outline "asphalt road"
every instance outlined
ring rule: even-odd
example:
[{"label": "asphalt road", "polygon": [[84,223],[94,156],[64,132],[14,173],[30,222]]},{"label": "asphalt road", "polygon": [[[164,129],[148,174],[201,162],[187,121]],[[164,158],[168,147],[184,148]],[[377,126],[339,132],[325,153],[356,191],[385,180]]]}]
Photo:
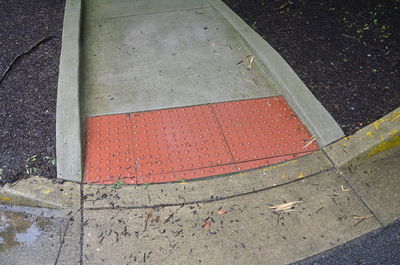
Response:
[{"label": "asphalt road", "polygon": [[372,265],[395,265],[400,264],[400,219],[383,229],[372,232],[343,245],[300,262],[294,264],[298,265],[339,265],[343,264]]}]

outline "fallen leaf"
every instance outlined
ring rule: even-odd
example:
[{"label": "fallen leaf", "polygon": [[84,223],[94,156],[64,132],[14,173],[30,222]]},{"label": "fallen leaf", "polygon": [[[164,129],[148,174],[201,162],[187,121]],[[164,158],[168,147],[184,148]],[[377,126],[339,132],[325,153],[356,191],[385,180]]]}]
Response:
[{"label": "fallen leaf", "polygon": [[367,219],[373,217],[373,215],[367,215],[365,216],[353,216],[354,219],[360,220]]},{"label": "fallen leaf", "polygon": [[151,210],[148,210],[145,216],[145,222],[146,222],[150,219],[152,218],[153,213],[153,209],[149,209]]},{"label": "fallen leaf", "polygon": [[254,61],[254,56],[251,56],[249,60],[249,64],[247,66],[247,70],[251,70],[252,69],[252,65]]},{"label": "fallen leaf", "polygon": [[292,208],[297,204],[301,202],[302,201],[292,201],[294,202],[290,202],[282,204],[269,207],[271,209],[274,211],[280,211],[284,212],[291,211],[295,210]]},{"label": "fallen leaf", "polygon": [[217,213],[220,215],[223,215],[227,213],[227,211],[223,209],[219,209]]},{"label": "fallen leaf", "polygon": [[209,230],[211,226],[211,222],[205,221],[204,222],[202,225],[203,228]]},{"label": "fallen leaf", "polygon": [[341,189],[344,193],[345,192],[351,191],[351,189],[345,189],[343,185],[341,185]]},{"label": "fallen leaf", "polygon": [[250,54],[248,54],[244,56],[237,64],[238,65],[244,62],[247,58],[252,57],[252,55]]}]

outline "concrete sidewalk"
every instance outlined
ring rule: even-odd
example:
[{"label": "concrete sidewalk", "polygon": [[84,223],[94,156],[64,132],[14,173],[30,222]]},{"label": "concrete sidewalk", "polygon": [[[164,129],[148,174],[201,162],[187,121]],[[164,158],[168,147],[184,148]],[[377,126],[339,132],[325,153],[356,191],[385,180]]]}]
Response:
[{"label": "concrete sidewalk", "polygon": [[[236,175],[210,180],[193,181],[185,183],[135,186],[83,185],[82,197],[76,192],[75,199],[82,201],[82,205],[59,211],[33,210],[12,207],[2,209],[2,221],[12,220],[1,224],[0,237],[8,236],[13,243],[0,251],[0,264],[40,264],[63,264],[242,264],[248,262],[252,264],[289,264],[320,253],[386,225],[400,217],[400,209],[395,196],[399,193],[398,177],[400,148],[394,148],[370,158],[352,162],[339,168],[339,173],[324,154],[306,156],[296,161],[245,173],[241,176]],[[46,225],[39,228],[39,233],[14,220],[9,211],[19,212],[33,220],[43,220]],[[273,211],[272,206],[296,201],[288,211]],[[21,235],[32,236],[32,241],[24,241]],[[261,183],[269,178],[272,183]]]},{"label": "concrete sidewalk", "polygon": [[[0,264],[37,264],[36,257],[40,258],[40,264],[242,264],[248,262],[252,264],[287,264],[305,259],[387,225],[400,218],[400,209],[398,204],[399,184],[399,162],[400,152],[398,134],[394,133],[399,126],[400,111],[396,111],[377,122],[366,127],[353,136],[337,142],[316,153],[273,166],[223,177],[187,182],[149,185],[100,185],[52,184],[43,180],[35,179],[19,182],[8,188],[8,194],[1,193],[1,201],[11,203],[17,203],[12,196],[12,188],[22,193],[36,187],[41,199],[34,201],[35,207],[46,201],[53,201],[65,210],[33,210],[29,208],[2,208],[0,231],[1,238],[8,234],[7,242],[15,242],[0,251]],[[41,220],[46,226],[29,225],[29,221],[20,222],[6,220],[21,220],[14,211],[22,212],[26,220]],[[270,207],[291,203],[287,210],[278,211]],[[68,190],[69,196],[61,197],[59,191]],[[33,233],[33,240],[29,242],[22,240]],[[340,155],[344,150],[347,156]]]},{"label": "concrete sidewalk", "polygon": [[84,85],[87,115],[93,116],[105,114],[124,113],[170,108],[277,95],[277,90],[268,85],[264,77],[254,71],[248,71],[245,63],[237,65],[250,52],[239,41],[223,18],[206,0],[190,1],[168,0],[170,1],[136,1],[133,5],[128,1],[88,1],[84,18],[83,39]]},{"label": "concrete sidewalk", "polygon": [[[342,134],[336,123],[308,90],[297,76],[274,50],[218,0],[151,0],[85,1],[83,7],[78,0],[67,1],[66,21],[78,28],[82,8],[83,20],[82,48],[79,41],[80,31],[65,29],[59,91],[57,162],[60,178],[78,180],[73,182],[56,183],[37,177],[0,188],[0,201],[6,204],[53,208],[58,210],[44,210],[28,208],[4,207],[0,215],[0,241],[7,233],[18,239],[21,233],[28,237],[33,232],[35,236],[32,241],[11,240],[13,244],[0,251],[0,264],[39,264],[72,264],[287,264],[304,259],[345,243],[364,234],[385,226],[400,217],[399,194],[400,110],[395,111],[349,137],[338,140]],[[83,184],[81,180],[84,126],[86,116],[143,111],[259,97],[282,95],[323,148],[311,154],[263,168],[194,180],[159,184],[125,185],[121,181],[110,185]],[[48,225],[37,228],[40,217]],[[30,223],[14,221],[29,218]],[[66,36],[73,36],[71,43]],[[83,59],[78,58],[81,51]]]}]

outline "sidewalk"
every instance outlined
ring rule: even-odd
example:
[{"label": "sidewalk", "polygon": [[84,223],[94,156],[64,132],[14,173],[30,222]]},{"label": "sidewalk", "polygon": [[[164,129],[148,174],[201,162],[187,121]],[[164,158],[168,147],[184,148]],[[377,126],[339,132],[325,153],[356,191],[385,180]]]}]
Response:
[{"label": "sidewalk", "polygon": [[[396,197],[398,193],[399,147],[378,153],[370,158],[356,158],[341,166],[334,166],[323,151],[274,166],[224,177],[190,182],[146,185],[87,185],[68,187],[76,202],[65,210],[51,211],[40,209],[30,213],[41,216],[47,224],[45,231],[32,239],[34,243],[20,242],[0,253],[1,259],[9,264],[37,264],[31,254],[41,258],[41,264],[200,264],[241,264],[248,262],[255,264],[289,264],[317,254],[389,224],[400,217],[400,210]],[[48,202],[59,196],[57,190],[64,189],[66,184],[53,185],[39,192],[46,193]],[[366,132],[361,132],[353,139],[343,140],[356,149],[355,142]],[[270,207],[291,202],[287,210],[275,211]],[[19,233],[32,234],[17,224],[9,223]],[[45,186],[36,179],[30,182],[30,187]],[[23,211],[26,217],[30,211],[13,207],[14,211]],[[343,142],[338,142],[330,147],[343,146]],[[23,184],[19,181],[13,189],[17,189]],[[2,195],[3,202],[8,197]]]},{"label": "sidewalk", "polygon": [[[80,181],[58,184],[37,177],[3,187],[0,191],[0,200],[5,203],[58,209],[48,214],[32,211],[31,216],[45,215],[48,220],[57,219],[39,238],[42,248],[34,244],[19,243],[0,253],[9,264],[36,264],[34,259],[18,254],[25,247],[40,257],[43,264],[287,264],[305,259],[387,225],[400,217],[397,196],[399,189],[399,109],[349,137],[340,139],[342,134],[338,126],[281,58],[265,42],[252,46],[238,34],[255,33],[247,28],[240,30],[234,21],[238,18],[224,15],[230,12],[217,1],[174,0],[129,2],[124,0],[112,1],[85,1],[83,10],[82,61],[71,53],[71,60],[78,59],[76,80],[65,76],[65,58],[68,45],[64,43],[59,96],[73,95],[77,101],[59,99],[58,126],[58,168],[61,178]],[[66,13],[78,10],[77,1],[69,1]],[[5,213],[12,210],[24,212],[28,209],[6,208]],[[77,172],[85,168],[83,178]],[[83,71],[81,84],[78,72]],[[76,84],[69,86],[67,93],[64,84]],[[83,153],[86,165],[81,166]],[[14,225],[10,220],[4,227]],[[86,141],[79,141],[84,134]],[[0,224],[0,236],[4,228]]]}]

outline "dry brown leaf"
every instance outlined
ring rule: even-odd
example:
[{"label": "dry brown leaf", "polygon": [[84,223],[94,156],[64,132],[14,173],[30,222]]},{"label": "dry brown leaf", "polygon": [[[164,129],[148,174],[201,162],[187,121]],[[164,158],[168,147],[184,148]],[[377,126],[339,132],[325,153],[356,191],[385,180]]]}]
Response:
[{"label": "dry brown leaf", "polygon": [[293,207],[297,204],[301,202],[302,201],[292,201],[294,202],[290,202],[282,204],[269,207],[271,209],[274,211],[282,211],[284,212],[293,211],[292,207]]},{"label": "dry brown leaf", "polygon": [[223,215],[227,213],[227,211],[223,209],[219,209],[221,210],[217,210],[219,211],[217,212],[219,215]]},{"label": "dry brown leaf", "polygon": [[211,226],[211,222],[207,221],[204,221],[204,223],[202,225],[203,228],[209,230]]},{"label": "dry brown leaf", "polygon": [[236,64],[238,65],[242,63],[248,58],[253,55],[249,54],[247,55],[246,55]]},{"label": "dry brown leaf", "polygon": [[145,222],[146,222],[150,219],[151,219],[153,214],[153,210],[151,209],[149,210],[148,210],[145,216]]}]

